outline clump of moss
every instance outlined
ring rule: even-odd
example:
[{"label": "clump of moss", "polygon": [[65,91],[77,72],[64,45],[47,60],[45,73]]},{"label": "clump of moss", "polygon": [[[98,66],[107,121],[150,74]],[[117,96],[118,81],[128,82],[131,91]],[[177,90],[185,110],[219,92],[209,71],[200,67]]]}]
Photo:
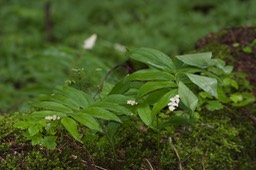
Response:
[{"label": "clump of moss", "polygon": [[62,132],[59,133],[60,139],[59,143],[59,147],[55,150],[49,150],[45,148],[38,146],[31,146],[31,143],[25,139],[22,134],[23,132],[17,129],[13,129],[13,124],[18,121],[22,117],[18,114],[10,114],[6,115],[0,116],[0,127],[1,125],[0,134],[1,138],[0,139],[0,169],[73,169],[83,169],[88,166],[86,162],[81,161],[81,156],[83,159],[87,158],[86,151],[83,147],[80,146],[69,137],[68,137]]},{"label": "clump of moss", "polygon": [[[22,132],[11,126],[20,118],[19,114],[0,116],[0,133],[1,137],[0,154],[0,169],[94,169],[98,166],[107,169],[113,169],[117,168],[122,169],[148,169],[152,167],[155,169],[179,169],[180,166],[184,169],[255,169],[255,157],[256,148],[254,145],[256,141],[254,123],[250,120],[241,112],[235,113],[230,110],[224,110],[212,112],[202,111],[200,121],[192,125],[173,127],[161,134],[161,155],[157,155],[157,140],[156,133],[152,130],[147,128],[142,124],[136,120],[129,120],[125,121],[117,133],[114,140],[118,157],[116,162],[113,158],[113,154],[107,139],[104,135],[84,133],[84,145],[77,143],[63,131],[60,129],[58,133],[59,140],[57,149],[52,151],[38,146],[31,146],[30,142],[25,140],[22,136]],[[253,104],[251,109],[256,109]]]}]

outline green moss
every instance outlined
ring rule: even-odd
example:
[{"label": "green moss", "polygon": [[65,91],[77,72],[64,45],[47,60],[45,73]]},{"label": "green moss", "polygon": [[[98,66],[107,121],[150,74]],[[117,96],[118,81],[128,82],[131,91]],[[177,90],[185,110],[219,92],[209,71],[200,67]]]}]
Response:
[{"label": "green moss", "polygon": [[80,160],[83,156],[83,159],[87,157],[85,150],[82,152],[78,150],[78,146],[83,149],[81,146],[72,141],[72,139],[66,136],[62,132],[60,135],[59,147],[55,151],[48,150],[39,146],[31,146],[30,142],[25,140],[25,139],[22,135],[23,132],[19,130],[13,128],[13,124],[21,118],[20,114],[11,114],[0,116],[0,127],[1,125],[0,134],[1,138],[0,139],[0,169],[62,169],[83,169],[88,166]]}]

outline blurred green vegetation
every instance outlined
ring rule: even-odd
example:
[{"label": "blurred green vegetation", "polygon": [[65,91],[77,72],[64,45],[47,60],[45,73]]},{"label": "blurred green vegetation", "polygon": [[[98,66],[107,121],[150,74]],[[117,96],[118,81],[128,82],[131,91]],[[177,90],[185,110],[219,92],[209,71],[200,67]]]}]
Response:
[{"label": "blurred green vegetation", "polygon": [[[55,0],[42,0],[38,1],[18,0],[0,0],[0,20],[1,24],[0,35],[0,92],[0,112],[4,113],[27,108],[27,101],[41,93],[50,92],[53,87],[57,85],[61,85],[67,82],[80,82],[79,86],[94,92],[98,85],[103,78],[106,71],[116,64],[125,61],[125,56],[114,48],[115,44],[120,44],[130,48],[143,46],[157,49],[171,55],[179,54],[192,50],[196,41],[208,33],[224,27],[242,25],[254,25],[256,24],[253,0],[204,1],[200,0],[191,1],[185,0],[174,1],[162,0],[158,1],[150,0],[137,1],[121,0],[111,0],[99,1],[89,0],[85,1],[79,0],[70,1],[66,0],[59,1]],[[83,41],[95,32],[99,36],[95,48],[89,52],[82,49]],[[50,32],[47,36],[46,26],[46,4],[50,4]],[[72,71],[73,68],[78,69],[87,68],[76,74]],[[51,37],[51,44],[47,40],[48,35]],[[78,74],[82,74],[83,80],[79,80],[80,76]],[[90,87],[87,85],[94,85]]]}]

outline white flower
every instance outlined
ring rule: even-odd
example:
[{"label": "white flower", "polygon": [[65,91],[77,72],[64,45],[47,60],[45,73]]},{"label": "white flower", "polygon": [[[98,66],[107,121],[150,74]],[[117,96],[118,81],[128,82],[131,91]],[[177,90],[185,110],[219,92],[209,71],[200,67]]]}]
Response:
[{"label": "white flower", "polygon": [[170,98],[170,102],[168,103],[169,109],[170,111],[174,111],[176,108],[177,107],[178,107],[180,101],[179,96],[180,95],[177,95],[172,98]]},{"label": "white flower", "polygon": [[52,116],[46,116],[45,119],[48,120],[52,120]]},{"label": "white flower", "polygon": [[45,119],[48,120],[54,120],[52,121],[56,120],[59,120],[61,118],[58,116],[55,115],[51,116],[46,116]]},{"label": "white flower", "polygon": [[84,41],[84,43],[83,48],[89,50],[93,48],[97,39],[97,34],[94,34],[92,35]]},{"label": "white flower", "polygon": [[127,104],[129,105],[133,105],[131,106],[136,105],[139,104],[134,100],[127,100]]},{"label": "white flower", "polygon": [[114,46],[115,50],[116,50],[123,53],[126,52],[126,47],[118,43],[115,43]]},{"label": "white flower", "polygon": [[175,107],[170,105],[169,108],[170,111],[174,111],[175,109]]}]

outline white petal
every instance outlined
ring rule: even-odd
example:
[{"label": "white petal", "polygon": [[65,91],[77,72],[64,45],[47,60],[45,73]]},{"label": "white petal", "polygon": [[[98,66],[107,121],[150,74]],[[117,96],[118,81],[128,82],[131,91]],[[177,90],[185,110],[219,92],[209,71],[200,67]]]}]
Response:
[{"label": "white petal", "polygon": [[127,104],[132,105],[132,106],[138,104],[135,100],[127,100]]},{"label": "white petal", "polygon": [[97,34],[94,34],[92,35],[84,41],[84,43],[83,48],[86,49],[92,49],[94,46],[97,39]]},{"label": "white petal", "polygon": [[175,107],[173,106],[169,106],[169,110],[172,111],[176,110],[175,109]]},{"label": "white petal", "polygon": [[114,47],[117,51],[122,52],[124,52],[122,53],[126,52],[126,47],[120,44],[116,43],[115,45],[114,43]]}]

